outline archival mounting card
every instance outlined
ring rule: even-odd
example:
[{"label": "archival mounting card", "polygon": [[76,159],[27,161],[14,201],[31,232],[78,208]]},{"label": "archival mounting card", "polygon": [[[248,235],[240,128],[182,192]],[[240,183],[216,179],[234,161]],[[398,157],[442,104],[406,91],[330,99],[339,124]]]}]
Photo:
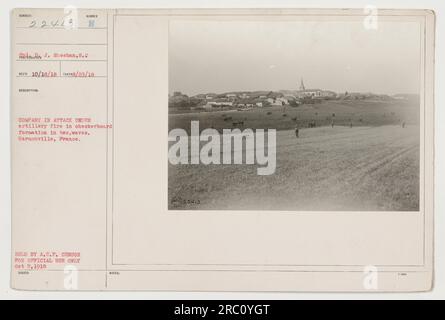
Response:
[{"label": "archival mounting card", "polygon": [[433,286],[434,46],[435,15],[430,10],[324,9],[217,9],[207,10],[69,9],[16,9],[11,12],[12,51],[11,72],[12,217],[12,248],[11,287],[28,290],[166,290],[189,291],[367,291],[401,292],[430,290]]}]

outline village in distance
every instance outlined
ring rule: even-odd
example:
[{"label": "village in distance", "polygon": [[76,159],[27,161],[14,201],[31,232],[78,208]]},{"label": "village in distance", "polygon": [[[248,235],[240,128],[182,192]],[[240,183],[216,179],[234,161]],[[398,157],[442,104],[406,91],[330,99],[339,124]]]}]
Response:
[{"label": "village in distance", "polygon": [[[176,92],[169,96],[169,130],[179,128],[191,135],[191,123],[198,120],[200,129],[211,128],[221,133],[226,129],[277,129],[277,165],[275,173],[269,176],[258,176],[254,174],[255,166],[243,165],[169,165],[169,208],[179,210],[201,209],[274,210],[316,210],[409,211],[419,210],[419,191],[420,95],[413,94],[336,93],[328,90],[306,89],[302,80],[296,90],[227,92],[218,94],[199,94],[191,96]],[[300,131],[296,137],[296,128]]]},{"label": "village in distance", "polygon": [[306,88],[302,78],[300,84],[296,89],[273,91],[235,91],[220,93],[201,93],[190,96],[180,91],[176,91],[169,95],[168,101],[170,118],[169,125],[169,131],[173,128],[184,128],[187,132],[191,120],[199,120],[209,127],[219,130],[225,128],[238,127],[261,128],[290,129],[296,126],[303,128],[333,125],[358,126],[374,125],[399,125],[418,122],[418,116],[419,96],[415,94],[379,94],[368,92],[344,92],[338,93],[330,90]]}]

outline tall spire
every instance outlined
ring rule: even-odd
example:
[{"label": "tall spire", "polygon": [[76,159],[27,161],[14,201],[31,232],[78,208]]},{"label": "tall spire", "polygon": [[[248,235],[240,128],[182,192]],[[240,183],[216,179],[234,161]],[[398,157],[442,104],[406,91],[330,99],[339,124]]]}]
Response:
[{"label": "tall spire", "polygon": [[305,87],[303,82],[303,78],[301,78],[300,89],[301,90],[305,90]]}]

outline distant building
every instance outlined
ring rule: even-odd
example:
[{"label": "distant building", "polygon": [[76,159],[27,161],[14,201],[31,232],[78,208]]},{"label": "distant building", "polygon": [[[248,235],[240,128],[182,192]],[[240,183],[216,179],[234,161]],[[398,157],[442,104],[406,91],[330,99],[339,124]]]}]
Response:
[{"label": "distant building", "polygon": [[285,96],[281,93],[279,92],[275,92],[271,91],[267,94],[267,98],[271,98],[275,99],[284,97]]},{"label": "distant building", "polygon": [[281,106],[285,103],[280,99],[282,98],[273,99],[275,98],[267,98],[266,101],[272,106]]},{"label": "distant building", "polygon": [[229,101],[225,99],[214,99],[212,100],[207,102],[207,105],[210,106],[233,106],[233,101]]},{"label": "distant building", "polygon": [[301,79],[300,86],[299,90],[296,92],[296,96],[300,98],[305,98],[310,97],[312,98],[317,97],[321,97],[322,90],[318,89],[306,89],[304,84],[303,79]]},{"label": "distant building", "polygon": [[326,98],[335,98],[337,97],[337,93],[333,91],[325,90],[324,89],[321,93],[322,96]]},{"label": "distant building", "polygon": [[337,97],[337,93],[336,93],[332,91],[327,90],[323,90],[321,93],[322,97],[327,98],[335,98]]},{"label": "distant building", "polygon": [[280,97],[275,100],[278,101],[282,103],[282,105],[288,105],[289,103],[288,99],[287,99],[283,97]]},{"label": "distant building", "polygon": [[301,79],[300,86],[299,90],[301,91],[305,91],[305,88],[304,83],[302,77]]},{"label": "distant building", "polygon": [[306,89],[304,84],[303,79],[301,79],[300,86],[299,90],[296,92],[296,96],[299,98],[318,98],[323,97],[323,90],[317,89]]}]

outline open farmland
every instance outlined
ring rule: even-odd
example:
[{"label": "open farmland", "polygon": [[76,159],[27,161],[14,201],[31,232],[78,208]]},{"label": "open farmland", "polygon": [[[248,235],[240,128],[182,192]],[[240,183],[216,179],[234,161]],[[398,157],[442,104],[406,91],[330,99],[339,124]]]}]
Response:
[{"label": "open farmland", "polygon": [[[386,101],[376,100],[328,100],[318,104],[308,104],[295,107],[288,106],[256,108],[249,110],[225,110],[206,112],[191,112],[180,114],[169,114],[169,130],[180,127],[190,133],[190,121],[198,119],[201,128],[214,128],[221,132],[222,129],[235,127],[242,128],[262,129],[271,128],[279,130],[293,129],[297,123],[301,127],[307,127],[309,122],[315,121],[316,126],[330,125],[332,120],[338,125],[349,125],[351,121],[354,126],[367,126],[398,125],[404,121],[408,124],[419,124],[419,102],[416,98],[409,100],[390,100]],[[242,126],[236,123],[243,122]]]},{"label": "open farmland", "polygon": [[[274,108],[273,113],[268,115],[270,108],[232,112],[234,122],[246,117],[244,128],[277,128],[276,172],[268,176],[256,175],[257,165],[173,165],[169,164],[169,209],[262,210],[312,210],[333,211],[337,210],[400,211],[415,211],[419,209],[419,143],[418,106],[414,107],[405,101],[375,102],[362,101],[358,102],[330,101],[319,105],[303,106],[296,108]],[[212,126],[217,129],[230,128],[219,112],[170,116],[170,125],[189,129],[191,120],[199,120],[201,129]],[[293,129],[295,122],[291,118],[296,116],[300,119],[300,139],[295,138]],[[305,128],[304,123],[313,120],[315,110],[318,114],[317,128]],[[331,120],[325,119],[334,112],[336,126],[330,127]],[[400,121],[407,122],[405,129],[400,125]],[[353,124],[352,129],[348,125],[351,117]]]},{"label": "open farmland", "polygon": [[[384,126],[380,127],[359,127],[355,128],[341,127],[332,128],[328,127],[306,129],[302,130],[300,139],[296,139],[291,130],[277,132],[277,166],[275,174],[268,176],[256,176],[256,165],[169,165],[169,191],[170,209],[206,209],[315,210],[383,210],[387,211],[396,210],[407,211],[418,210],[419,192],[419,149],[418,126],[410,126],[404,129],[399,126]],[[173,198],[196,201],[200,203],[185,204],[181,202],[173,202]]]}]

